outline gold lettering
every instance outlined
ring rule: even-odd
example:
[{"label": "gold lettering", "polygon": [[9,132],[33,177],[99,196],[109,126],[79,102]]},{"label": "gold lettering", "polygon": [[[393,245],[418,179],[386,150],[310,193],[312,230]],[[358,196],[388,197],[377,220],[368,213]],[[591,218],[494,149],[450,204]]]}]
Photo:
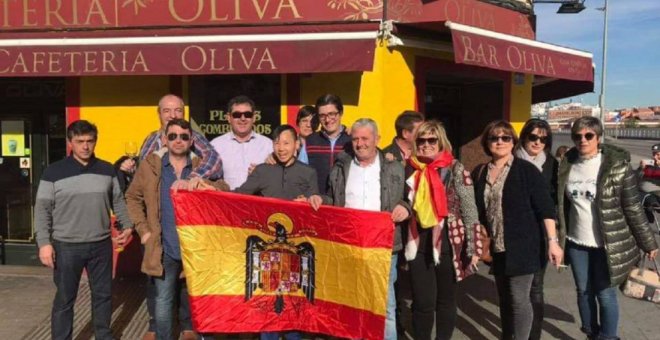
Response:
[{"label": "gold lettering", "polygon": [[[92,72],[96,72],[99,70],[96,66],[96,58],[97,52],[95,51],[84,51],[84,70],[83,72],[87,73]],[[94,67],[93,69],[89,67]]]},{"label": "gold lettering", "polygon": [[494,45],[488,45],[489,50],[490,54],[490,59],[489,64],[500,67],[499,62],[497,56],[497,51]]},{"label": "gold lettering", "polygon": [[38,72],[39,66],[43,66],[45,63],[44,59],[47,53],[43,52],[33,52],[33,64],[32,71],[34,72]]},{"label": "gold lettering", "polygon": [[27,27],[28,26],[36,26],[38,22],[30,22],[29,19],[29,14],[33,14],[37,12],[35,8],[30,8],[29,5],[29,0],[23,0],[23,25]]},{"label": "gold lettering", "polygon": [[483,43],[480,43],[477,48],[476,53],[476,62],[482,64],[487,64],[486,58],[483,46]]},{"label": "gold lettering", "polygon": [[262,20],[264,16],[266,10],[270,1],[271,0],[265,0],[265,3],[263,7],[260,7],[259,2],[259,0],[252,0],[254,7],[260,20]]},{"label": "gold lettering", "polygon": [[550,74],[555,75],[556,73],[552,60],[552,57],[548,57],[547,60],[547,73]]},{"label": "gold lettering", "polygon": [[232,48],[228,48],[228,70],[232,71],[234,70],[233,61],[233,53],[234,49]]},{"label": "gold lettering", "polygon": [[544,55],[541,56],[541,55],[534,53],[532,53],[532,57],[534,62],[535,67],[535,71],[537,68],[541,73],[545,73],[545,66],[546,56]]},{"label": "gold lettering", "polygon": [[101,5],[98,0],[92,0],[85,24],[85,25],[89,25],[91,22],[92,15],[99,15],[101,18],[101,20],[104,25],[108,25],[109,23]]},{"label": "gold lettering", "polygon": [[[11,56],[11,55],[9,51],[5,49],[0,49],[0,52],[5,53],[8,60]],[[4,69],[0,70],[0,73],[7,73],[9,71],[10,67],[8,66]],[[6,63],[9,64],[9,61]]]},{"label": "gold lettering", "polygon": [[204,6],[203,4],[203,0],[197,0],[197,11],[195,15],[191,18],[182,18],[177,12],[174,4],[175,0],[169,0],[168,8],[171,15],[174,19],[180,22],[192,22],[198,19],[202,12]]},{"label": "gold lettering", "polygon": [[472,48],[472,43],[471,39],[467,36],[462,36],[461,38],[463,45],[464,49],[463,56],[463,62],[473,62],[475,59],[475,53],[473,49]]},{"label": "gold lettering", "polygon": [[[280,2],[275,15],[272,19],[279,19],[282,8],[288,8],[290,9],[292,13],[294,18],[301,18],[296,7],[294,0],[280,0]],[[287,4],[284,3],[286,2]]]},{"label": "gold lettering", "polygon": [[528,60],[528,53],[526,50],[522,50],[523,64],[523,69],[526,71],[534,71],[535,67],[534,63],[533,65],[533,59],[532,61],[532,65],[529,65]]},{"label": "gold lettering", "polygon": [[77,4],[77,0],[73,0],[72,3],[72,17],[73,19],[72,24],[75,25],[79,25],[78,11]]},{"label": "gold lettering", "polygon": [[111,51],[102,51],[102,72],[106,73],[107,71],[108,73],[108,69],[112,69],[112,71],[117,72],[117,70],[114,65],[113,62],[115,58],[115,54]]},{"label": "gold lettering", "polygon": [[251,66],[255,56],[257,48],[253,48],[252,54],[248,63],[242,48],[239,48],[237,49],[239,53],[240,54],[246,69],[249,70],[251,69]]},{"label": "gold lettering", "polygon": [[150,71],[147,65],[143,55],[141,51],[139,51],[135,59],[131,72],[134,72],[137,66],[140,65],[142,68],[142,72],[148,72]]},{"label": "gold lettering", "polygon": [[268,48],[266,48],[263,53],[260,61],[257,68],[258,70],[262,69],[262,63],[266,62],[271,64],[270,65],[270,69],[273,70],[277,69],[274,62],[272,57]]},{"label": "gold lettering", "polygon": [[8,27],[10,26],[9,19],[9,1],[11,0],[0,0],[1,1],[3,2],[3,25],[4,27]]},{"label": "gold lettering", "polygon": [[[508,62],[511,67],[516,70],[519,70],[522,65],[522,57],[520,54],[520,52],[516,46],[510,45],[512,46],[507,47],[507,51],[506,53]],[[512,59],[512,53],[515,53],[515,57],[517,58],[517,65],[515,65],[513,60]]]},{"label": "gold lettering", "polygon": [[50,26],[52,25],[51,20],[51,16],[53,16],[58,20],[61,25],[68,25],[64,18],[60,15],[59,11],[60,11],[62,5],[61,0],[55,0],[56,6],[55,10],[51,10],[50,5],[51,1],[50,0],[46,0],[44,1],[45,5],[45,24],[46,26]]},{"label": "gold lettering", "polygon": [[210,50],[209,48],[211,55],[211,61],[210,70],[215,71],[219,71],[224,70],[225,66],[217,67],[215,62],[216,50],[215,48],[211,48]]},{"label": "gold lettering", "polygon": [[78,57],[82,56],[82,53],[80,52],[64,52],[63,55],[65,58],[69,58],[70,64],[69,72],[74,72],[75,68],[76,61],[76,57]]},{"label": "gold lettering", "polygon": [[22,66],[23,70],[22,72],[24,73],[28,73],[28,69],[22,53],[19,52],[18,56],[15,61],[11,72],[14,73],[18,72],[16,70],[18,66]]},{"label": "gold lettering", "polygon": [[240,6],[241,0],[235,0],[234,9],[235,7],[235,15],[234,20],[242,20],[242,18],[240,16]]},{"label": "gold lettering", "polygon": [[[206,63],[206,55],[203,49],[199,46],[195,45],[191,45],[191,46],[186,47],[183,51],[181,55],[181,60],[182,64],[186,70],[195,72],[201,70],[204,66]],[[202,61],[200,65],[196,68],[190,66],[187,61],[188,57],[188,52],[192,50],[193,49],[197,50],[200,54],[202,58]]]},{"label": "gold lettering", "polygon": [[121,56],[122,64],[122,72],[127,72],[128,70],[126,66],[127,56],[127,51],[123,50],[121,52],[122,58]]},{"label": "gold lettering", "polygon": [[[51,52],[50,51],[48,61],[49,59],[48,72],[51,73],[58,73],[62,71],[60,63],[61,53],[62,52]],[[54,57],[57,56],[57,58]]]},{"label": "gold lettering", "polygon": [[220,18],[217,15],[217,0],[210,0],[211,4],[211,12],[210,21],[224,21],[228,20],[229,16],[229,14],[226,14],[224,17]]}]

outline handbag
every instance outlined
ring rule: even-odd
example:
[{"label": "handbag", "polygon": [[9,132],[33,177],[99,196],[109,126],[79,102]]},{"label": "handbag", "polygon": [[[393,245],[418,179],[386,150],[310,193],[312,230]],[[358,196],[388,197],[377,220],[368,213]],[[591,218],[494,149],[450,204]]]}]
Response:
[{"label": "handbag", "polygon": [[660,272],[658,263],[655,259],[651,261],[655,270],[646,268],[649,259],[644,255],[638,267],[631,271],[623,286],[623,294],[629,297],[653,302],[660,305]]}]

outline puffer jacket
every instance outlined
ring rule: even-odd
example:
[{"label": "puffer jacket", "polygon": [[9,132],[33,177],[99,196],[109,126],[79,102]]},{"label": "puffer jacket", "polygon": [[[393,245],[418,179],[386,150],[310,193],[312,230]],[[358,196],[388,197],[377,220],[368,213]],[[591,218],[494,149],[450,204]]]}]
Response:
[{"label": "puffer jacket", "polygon": [[[141,237],[148,233],[152,233],[144,245],[144,255],[140,271],[150,276],[158,277],[163,275],[162,256],[163,250],[161,234],[162,230],[160,218],[160,193],[162,162],[162,158],[167,151],[167,147],[161,149],[147,156],[141,163],[129,188],[126,193],[127,206],[130,219],[134,223],[135,229]],[[228,191],[229,187],[223,180],[211,181],[204,179],[206,183],[214,186],[217,190]],[[191,152],[191,159],[193,171],[199,166],[201,159]]]},{"label": "puffer jacket", "polygon": [[[394,160],[387,160],[382,152],[379,151],[381,188],[381,211],[386,211],[391,212],[397,205],[401,205],[411,213],[410,205],[404,199],[404,169],[401,163]],[[329,201],[323,203],[329,203],[335,206],[344,207],[346,196],[346,185],[353,156],[349,153],[343,152],[338,157],[333,167],[330,172],[328,186]],[[393,243],[393,252],[397,252],[403,248],[401,222],[396,225]]]},{"label": "puffer jacket", "polygon": [[[599,214],[598,218],[601,222],[599,230],[602,234],[608,265],[611,286],[617,286],[624,282],[632,268],[639,260],[639,247],[646,253],[658,248],[644,213],[637,187],[637,178],[630,165],[630,155],[626,150],[612,145],[602,144],[602,162],[598,173],[596,203]],[[567,182],[572,165],[578,161],[579,157],[577,149],[573,148],[567,152],[559,168],[558,184],[559,237],[560,245],[564,248],[569,226],[570,203],[566,197],[565,191]]]}]

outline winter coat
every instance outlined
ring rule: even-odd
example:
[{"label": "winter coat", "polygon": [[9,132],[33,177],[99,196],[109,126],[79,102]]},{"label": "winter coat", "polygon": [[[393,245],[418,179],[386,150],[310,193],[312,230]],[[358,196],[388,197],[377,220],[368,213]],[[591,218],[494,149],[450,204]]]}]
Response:
[{"label": "winter coat", "polygon": [[[637,178],[630,165],[630,155],[626,150],[612,145],[604,144],[600,146],[602,151],[602,160],[597,179],[596,210],[600,213],[596,220],[601,221],[598,230],[601,234],[607,256],[607,260],[611,286],[616,286],[624,282],[632,268],[639,260],[639,252],[638,245],[644,252],[650,252],[658,247],[647,221],[640,200],[637,184]],[[570,201],[566,197],[566,186],[571,168],[579,159],[577,148],[571,148],[560,165],[558,179],[558,191],[559,233],[560,245],[564,248],[569,226]]]}]

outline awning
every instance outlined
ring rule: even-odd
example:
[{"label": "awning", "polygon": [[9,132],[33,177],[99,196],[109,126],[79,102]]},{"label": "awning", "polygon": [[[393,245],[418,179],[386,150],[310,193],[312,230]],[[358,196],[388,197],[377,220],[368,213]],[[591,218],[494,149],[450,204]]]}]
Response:
[{"label": "awning", "polygon": [[594,85],[593,81],[581,81],[551,78],[536,76],[534,80],[532,91],[532,104],[570,97],[594,91]]},{"label": "awning", "polygon": [[501,70],[531,74],[553,78],[578,81],[593,82],[592,54],[590,53],[495,32],[446,21],[446,25],[451,31],[455,62]]},{"label": "awning", "polygon": [[129,32],[123,31],[72,32],[42,33],[38,35],[4,34],[0,42],[0,77],[126,75],[242,74],[340,72],[372,70],[379,24],[375,24],[358,24],[272,27],[274,29],[249,27],[223,29],[147,30]]}]

